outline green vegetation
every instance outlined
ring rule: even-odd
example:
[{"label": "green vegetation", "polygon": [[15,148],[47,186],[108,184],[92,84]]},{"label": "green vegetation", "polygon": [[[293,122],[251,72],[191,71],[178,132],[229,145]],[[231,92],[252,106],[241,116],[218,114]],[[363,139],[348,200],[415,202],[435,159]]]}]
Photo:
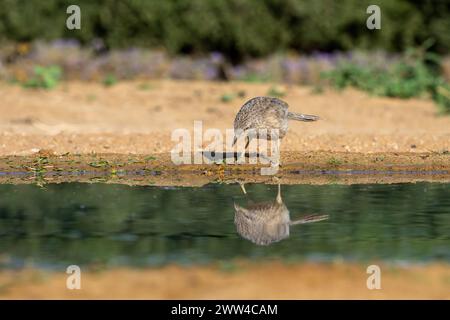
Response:
[{"label": "green vegetation", "polygon": [[117,78],[112,74],[107,74],[103,80],[103,84],[108,87],[111,86],[115,85],[117,82]]},{"label": "green vegetation", "polygon": [[138,89],[143,90],[148,90],[153,89],[153,86],[149,83],[145,82],[143,83],[142,83],[138,85]]},{"label": "green vegetation", "polygon": [[436,102],[441,108],[442,112],[446,113],[450,113],[450,84],[442,82],[439,86],[436,87],[434,92],[433,93],[433,98]]},{"label": "green vegetation", "polygon": [[245,98],[247,94],[245,90],[240,90],[237,92],[237,96],[240,98]]},{"label": "green vegetation", "polygon": [[90,162],[89,165],[95,168],[109,167],[111,165],[108,161],[104,160],[98,160],[100,161]]},{"label": "green vegetation", "polygon": [[89,94],[86,96],[86,100],[89,102],[95,101],[97,98],[98,97],[94,94]]},{"label": "green vegetation", "polygon": [[324,88],[322,84],[319,83],[319,84],[314,85],[312,90],[310,91],[314,94],[320,95],[321,94],[324,92]]},{"label": "green vegetation", "polygon": [[239,80],[250,83],[262,83],[269,82],[271,79],[272,78],[268,75],[262,75],[253,73],[249,73],[245,75]]},{"label": "green vegetation", "polygon": [[342,165],[343,163],[340,159],[333,157],[328,160],[328,164],[335,167]]},{"label": "green vegetation", "polygon": [[55,87],[59,82],[61,78],[62,72],[61,68],[58,66],[52,65],[54,66],[43,67],[45,66],[35,66],[34,70],[34,74],[32,78],[24,82],[23,86],[27,88],[38,88],[51,89]]},{"label": "green vegetation", "polygon": [[[322,50],[321,51],[381,48],[392,51],[401,51],[422,42],[429,37],[437,39],[432,51],[443,53],[450,51],[450,8],[446,1],[380,0],[344,0],[340,1],[294,0],[217,0],[213,1],[195,0],[179,0],[175,1],[159,0],[146,1],[142,0],[113,1],[107,0],[92,1],[88,0],[54,0],[38,1],[16,0],[0,0],[0,7],[6,9],[0,11],[0,40],[27,41],[47,39],[75,38],[86,44],[98,38],[103,39],[107,48],[130,47],[165,47],[172,53],[196,53],[218,51],[237,61],[249,56],[263,56],[281,50],[292,49],[305,51]],[[371,4],[378,4],[382,11],[382,31],[368,31],[365,26],[367,17],[366,8]],[[67,30],[65,8],[72,4],[80,5],[82,14],[82,30]]]},{"label": "green vegetation", "polygon": [[441,77],[437,69],[439,65],[439,58],[435,55],[427,52],[423,49],[408,50],[404,57],[398,62],[387,68],[345,63],[339,65],[333,70],[322,74],[323,79],[328,79],[332,86],[338,89],[342,89],[351,86],[376,95],[401,98],[422,97],[431,97],[437,104],[442,112],[446,113],[450,113],[450,84]]},{"label": "green vegetation", "polygon": [[235,94],[231,93],[226,93],[222,95],[220,99],[222,103],[223,102],[226,103],[230,102],[236,98]]},{"label": "green vegetation", "polygon": [[246,94],[247,93],[243,90],[239,90],[236,92],[228,92],[221,95],[220,100],[221,102],[226,103],[230,102],[237,98],[245,98]]},{"label": "green vegetation", "polygon": [[285,96],[286,92],[284,88],[281,86],[275,85],[277,86],[273,86],[267,91],[268,96],[277,97],[275,98],[280,98],[284,96]]}]

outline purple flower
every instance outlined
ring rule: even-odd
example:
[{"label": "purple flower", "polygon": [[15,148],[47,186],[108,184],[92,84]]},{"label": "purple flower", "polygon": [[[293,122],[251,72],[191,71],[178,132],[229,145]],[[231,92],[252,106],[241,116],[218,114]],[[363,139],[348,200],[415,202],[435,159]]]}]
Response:
[{"label": "purple flower", "polygon": [[224,60],[224,56],[219,52],[212,52],[210,55],[210,56],[212,63],[217,64],[219,64],[223,62]]}]

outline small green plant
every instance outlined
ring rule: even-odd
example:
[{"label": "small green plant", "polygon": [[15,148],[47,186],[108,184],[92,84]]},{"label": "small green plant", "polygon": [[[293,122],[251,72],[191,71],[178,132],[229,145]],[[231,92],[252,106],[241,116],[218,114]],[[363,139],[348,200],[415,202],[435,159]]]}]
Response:
[{"label": "small green plant", "polygon": [[138,87],[140,90],[149,90],[153,88],[153,86],[149,83],[146,82],[139,84]]},{"label": "small green plant", "polygon": [[450,85],[449,83],[441,82],[436,88],[435,92],[432,92],[434,102],[435,100],[437,104],[438,104],[440,108],[442,113],[450,113]]},{"label": "small green plant", "polygon": [[235,95],[231,93],[226,93],[222,95],[220,100],[225,103],[230,102],[235,99]]},{"label": "small green plant", "polygon": [[244,90],[237,90],[239,91],[224,93],[220,98],[221,102],[227,103],[232,101],[237,98],[245,98],[246,95],[246,91]]},{"label": "small green plant", "polygon": [[233,261],[220,261],[219,264],[219,268],[222,272],[231,273],[238,271],[239,269],[238,265]]},{"label": "small green plant", "polygon": [[328,164],[332,166],[338,166],[342,165],[342,161],[334,157],[333,157],[328,160]]},{"label": "small green plant", "polygon": [[270,77],[261,75],[258,74],[250,73],[248,74],[247,74],[240,79],[241,80],[245,82],[252,83],[263,83],[268,81]]},{"label": "small green plant", "polygon": [[103,85],[109,87],[115,85],[117,83],[117,79],[113,74],[109,74],[105,76],[103,80]]},{"label": "small green plant", "polygon": [[94,94],[89,94],[86,96],[86,100],[89,102],[95,101],[97,98],[98,97]]},{"label": "small green plant", "polygon": [[237,96],[240,98],[245,98],[246,96],[246,91],[244,90],[240,90],[237,92]]},{"label": "small green plant", "polygon": [[61,67],[54,65],[46,67],[44,66],[34,66],[34,72],[33,77],[24,83],[23,86],[27,88],[38,88],[51,89],[55,87],[59,82],[61,78],[62,74]]},{"label": "small green plant", "polygon": [[267,94],[270,96],[278,98],[285,96],[286,92],[284,88],[280,86],[272,86],[269,90]]},{"label": "small green plant", "polygon": [[319,84],[320,85],[315,85],[311,91],[312,94],[322,94],[324,91],[323,85]]},{"label": "small green plant", "polygon": [[92,167],[96,168],[109,167],[110,165],[111,164],[107,161],[105,160],[101,160],[96,162],[94,161],[95,162],[91,162],[88,164]]}]

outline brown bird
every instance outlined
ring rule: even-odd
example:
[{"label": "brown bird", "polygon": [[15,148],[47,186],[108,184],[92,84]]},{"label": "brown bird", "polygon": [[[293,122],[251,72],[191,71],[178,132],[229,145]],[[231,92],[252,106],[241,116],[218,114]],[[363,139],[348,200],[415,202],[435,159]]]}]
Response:
[{"label": "brown bird", "polygon": [[[271,129],[277,129],[279,133],[277,138],[281,139],[286,135],[288,128],[288,120],[308,121],[315,121],[319,120],[319,116],[289,112],[288,109],[288,104],[280,99],[271,97],[255,97],[246,102],[241,108],[237,114],[234,121],[234,134],[233,147],[236,142],[243,133],[246,138],[246,143],[245,148],[247,148],[252,138],[260,138],[268,140],[272,139],[270,132]],[[267,129],[267,135],[258,134],[258,129]]]},{"label": "brown bird", "polygon": [[281,196],[281,187],[278,183],[278,194],[274,202],[251,204],[248,208],[244,208],[235,203],[234,205],[235,211],[235,218],[234,220],[237,231],[242,237],[258,245],[268,245],[286,238],[289,236],[289,229],[291,225],[303,224],[320,221],[327,219],[328,215],[310,215],[298,220],[292,221],[290,219],[289,211],[283,202]]}]

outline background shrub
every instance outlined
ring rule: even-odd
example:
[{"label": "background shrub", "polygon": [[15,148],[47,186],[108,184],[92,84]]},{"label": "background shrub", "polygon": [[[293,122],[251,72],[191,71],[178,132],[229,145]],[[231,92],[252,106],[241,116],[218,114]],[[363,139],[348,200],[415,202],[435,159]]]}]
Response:
[{"label": "background shrub", "polygon": [[[363,0],[318,1],[314,0],[217,0],[213,1],[197,0],[130,0],[122,1],[100,0],[96,1],[86,0],[0,0],[0,40],[31,41],[37,39],[51,40],[62,38],[74,38],[86,44],[101,38],[107,48],[139,47],[164,48],[173,54],[184,53],[202,53],[214,51],[222,52],[234,62],[248,57],[263,56],[282,50],[321,51],[380,48],[391,51],[402,51],[408,47],[416,45],[431,37],[436,41],[430,50],[443,54],[448,53],[450,48],[450,2],[437,0],[414,1],[410,0],[379,0],[375,1]],[[365,11],[369,4],[378,4],[382,11],[382,30],[370,31],[364,26],[367,16]],[[66,9],[69,4],[79,4],[82,12],[82,30],[69,30],[65,27]]]},{"label": "background shrub", "polygon": [[336,88],[341,89],[348,86],[352,86],[370,93],[383,96],[403,98],[420,97],[430,97],[440,106],[441,110],[446,113],[450,112],[450,87],[440,74],[439,70],[440,62],[438,57],[431,53],[427,52],[426,46],[413,50],[408,50],[406,54],[398,61],[387,67],[376,67],[372,65],[361,65],[345,62],[339,65],[334,69],[322,74],[323,78],[328,80]]},{"label": "background shrub", "polygon": [[34,74],[32,78],[23,83],[24,87],[31,88],[38,88],[51,89],[55,87],[59,82],[61,78],[62,72],[60,66],[51,66],[47,67],[41,66],[34,66]]}]

